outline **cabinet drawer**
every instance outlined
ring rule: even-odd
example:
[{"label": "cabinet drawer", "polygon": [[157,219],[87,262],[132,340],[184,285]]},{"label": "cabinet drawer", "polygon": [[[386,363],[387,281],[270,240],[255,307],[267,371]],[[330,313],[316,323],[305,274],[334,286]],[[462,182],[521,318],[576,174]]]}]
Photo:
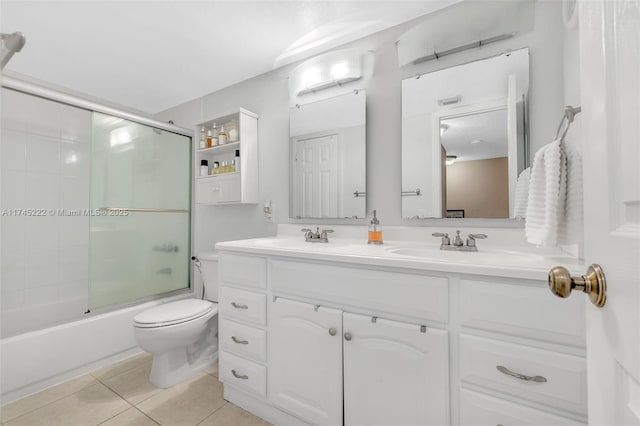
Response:
[{"label": "cabinet drawer", "polygon": [[222,319],[220,322],[219,330],[220,334],[220,340],[222,349],[259,361],[266,361],[266,331],[231,321]]},{"label": "cabinet drawer", "polygon": [[542,425],[549,426],[584,426],[584,424],[565,418],[547,413],[543,411],[527,407],[478,393],[462,389],[460,393],[460,426],[493,426],[497,425],[538,426]]},{"label": "cabinet drawer", "polygon": [[271,261],[270,282],[272,290],[280,292],[331,301],[343,305],[365,308],[372,313],[383,314],[387,313],[429,321],[435,321],[444,323],[448,322],[448,278],[418,275],[357,268],[289,261],[275,259]]},{"label": "cabinet drawer", "polygon": [[461,326],[502,332],[522,337],[526,337],[579,347],[585,347],[584,308],[584,300],[580,298],[559,299],[551,294],[546,285],[532,286],[517,284],[500,284],[483,281],[461,280]]},{"label": "cabinet drawer", "polygon": [[256,393],[261,396],[266,398],[266,367],[236,356],[222,350],[220,357],[220,362],[219,373],[221,381],[227,385],[235,386]]},{"label": "cabinet drawer", "polygon": [[265,258],[223,253],[220,256],[220,277],[222,282],[241,286],[262,289],[266,289],[266,262]]},{"label": "cabinet drawer", "polygon": [[220,293],[220,298],[219,306],[222,318],[227,318],[236,319],[262,325],[266,324],[266,295],[223,286],[222,285]]},{"label": "cabinet drawer", "polygon": [[[586,360],[583,358],[540,349],[461,334],[460,339],[460,377],[463,384],[471,384],[485,387],[517,397],[544,404],[585,416],[587,411],[586,372]],[[546,378],[546,382],[527,381],[499,371],[497,366],[502,366],[511,372],[527,376],[541,376]]]}]

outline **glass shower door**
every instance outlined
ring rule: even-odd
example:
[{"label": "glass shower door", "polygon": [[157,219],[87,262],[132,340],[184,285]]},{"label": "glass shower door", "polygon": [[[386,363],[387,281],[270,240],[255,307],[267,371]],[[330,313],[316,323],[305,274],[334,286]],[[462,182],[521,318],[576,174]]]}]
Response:
[{"label": "glass shower door", "polygon": [[127,303],[189,287],[190,255],[191,138],[107,115],[93,113],[92,153],[89,302],[91,309]]}]

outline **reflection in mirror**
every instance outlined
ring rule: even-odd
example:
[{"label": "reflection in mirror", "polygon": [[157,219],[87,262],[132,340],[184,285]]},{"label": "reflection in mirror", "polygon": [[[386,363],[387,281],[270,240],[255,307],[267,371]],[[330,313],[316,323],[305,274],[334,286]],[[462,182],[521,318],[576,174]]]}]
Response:
[{"label": "reflection in mirror", "polygon": [[351,93],[290,108],[290,218],[363,218],[366,214],[365,163],[366,159],[365,116],[366,94],[364,90]]},{"label": "reflection in mirror", "polygon": [[[402,205],[404,217],[499,218],[513,217],[515,186],[518,174],[528,166],[528,145],[525,126],[527,93],[529,85],[529,62],[528,49],[522,49],[495,57],[404,80],[402,85],[403,109],[402,124],[403,174]],[[420,188],[419,195],[410,192],[415,188]]]}]

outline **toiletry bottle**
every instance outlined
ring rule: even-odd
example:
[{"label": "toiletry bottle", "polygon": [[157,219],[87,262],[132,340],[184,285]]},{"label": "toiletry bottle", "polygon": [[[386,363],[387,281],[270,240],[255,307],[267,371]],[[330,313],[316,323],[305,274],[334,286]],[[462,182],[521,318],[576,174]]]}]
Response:
[{"label": "toiletry bottle", "polygon": [[223,160],[220,166],[220,173],[226,173],[227,171],[227,162]]},{"label": "toiletry bottle", "polygon": [[217,146],[219,145],[218,136],[218,130],[215,122],[214,121],[212,128],[212,136],[213,140],[212,144],[213,146]]},{"label": "toiletry bottle", "polygon": [[200,176],[206,176],[209,174],[208,165],[208,160],[201,160],[201,163]]},{"label": "toiletry bottle", "polygon": [[381,225],[376,215],[376,210],[373,210],[372,217],[369,227],[368,234],[368,244],[383,244]]},{"label": "toiletry bottle", "polygon": [[240,152],[239,150],[235,150],[235,169],[236,171],[240,171]]},{"label": "toiletry bottle", "polygon": [[215,175],[219,174],[220,172],[220,164],[218,161],[214,161],[212,168],[212,174]]},{"label": "toiletry bottle", "polygon": [[236,171],[236,167],[235,160],[231,160],[230,164],[229,165],[229,172],[234,172]]},{"label": "toiletry bottle", "polygon": [[227,143],[227,134],[224,130],[224,126],[222,125],[221,124],[220,130],[218,134],[218,143],[219,145],[223,145]]},{"label": "toiletry bottle", "polygon": [[204,149],[207,148],[206,137],[205,131],[205,127],[203,126],[201,127],[200,140],[200,149]]},{"label": "toiletry bottle", "polygon": [[207,147],[209,148],[213,147],[213,142],[212,131],[211,129],[207,131]]}]

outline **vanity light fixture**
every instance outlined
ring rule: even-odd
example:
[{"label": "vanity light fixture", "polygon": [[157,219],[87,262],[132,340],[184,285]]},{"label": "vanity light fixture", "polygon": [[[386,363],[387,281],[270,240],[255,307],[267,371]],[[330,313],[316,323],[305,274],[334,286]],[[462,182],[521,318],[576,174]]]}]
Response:
[{"label": "vanity light fixture", "polygon": [[461,101],[461,97],[462,96],[458,95],[457,96],[446,98],[442,98],[437,100],[438,105],[443,106],[445,106],[455,104],[460,102]]},{"label": "vanity light fixture", "polygon": [[446,160],[445,162],[446,166],[450,166],[454,164],[456,162],[457,158],[457,156],[453,155],[448,155],[446,156]]},{"label": "vanity light fixture", "polygon": [[362,64],[362,57],[351,50],[342,50],[318,56],[303,63],[293,70],[290,76],[289,90],[292,97],[303,95],[332,87],[338,86],[359,80],[363,77]]}]

